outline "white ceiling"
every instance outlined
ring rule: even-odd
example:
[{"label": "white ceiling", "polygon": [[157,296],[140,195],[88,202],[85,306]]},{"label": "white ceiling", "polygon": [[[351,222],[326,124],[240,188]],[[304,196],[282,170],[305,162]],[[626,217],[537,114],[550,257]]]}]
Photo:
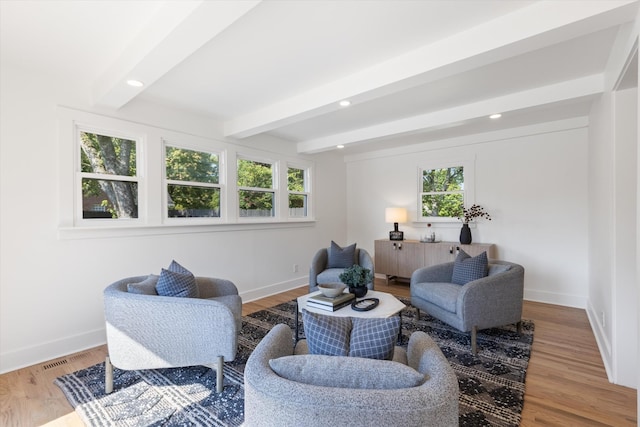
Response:
[{"label": "white ceiling", "polygon": [[[93,88],[91,96],[97,106],[119,109],[135,98],[204,114],[223,122],[226,136],[240,138],[269,133],[291,141],[302,154],[335,149],[336,144],[345,144],[345,154],[587,115],[593,98],[603,91],[603,73],[620,26],[637,17],[638,0],[529,1],[479,0],[276,1],[4,1],[0,2],[0,60],[10,64],[84,82]],[[142,89],[130,88],[124,82],[132,78],[146,82]],[[488,114],[501,111],[503,118],[489,121]],[[353,104],[345,109],[336,103],[348,98]]]}]

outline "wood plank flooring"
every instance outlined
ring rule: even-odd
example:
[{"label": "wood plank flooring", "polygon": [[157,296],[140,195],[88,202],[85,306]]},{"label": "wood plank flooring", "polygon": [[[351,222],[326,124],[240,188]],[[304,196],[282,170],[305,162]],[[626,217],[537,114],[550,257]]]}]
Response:
[{"label": "wood plank flooring", "polygon": [[[583,310],[525,301],[523,317],[535,321],[534,342],[526,382],[525,401],[521,426],[637,426],[636,390],[609,384],[586,314]],[[0,375],[0,426],[30,427],[35,426],[66,427],[84,426],[53,381],[57,377],[102,362],[106,354],[106,345],[8,373]],[[287,301],[306,293],[307,286],[244,304],[243,311],[244,315]],[[376,280],[376,290],[389,292],[399,296],[409,296],[409,284],[391,282],[388,286],[384,280]]]}]

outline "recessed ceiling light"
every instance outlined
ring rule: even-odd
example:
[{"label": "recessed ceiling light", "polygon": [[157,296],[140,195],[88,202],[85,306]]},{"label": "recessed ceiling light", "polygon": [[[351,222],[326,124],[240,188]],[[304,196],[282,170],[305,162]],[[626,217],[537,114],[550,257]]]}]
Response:
[{"label": "recessed ceiling light", "polygon": [[344,147],[344,145],[337,145],[336,148],[341,149],[345,148]]},{"label": "recessed ceiling light", "polygon": [[496,113],[489,116],[490,119],[497,119],[501,117],[503,115],[499,113]]},{"label": "recessed ceiling light", "polygon": [[138,80],[133,80],[133,79],[131,80],[127,80],[127,84],[133,87],[141,87],[145,84],[144,83]]},{"label": "recessed ceiling light", "polygon": [[342,107],[346,107],[351,105],[351,102],[348,100],[343,100],[339,102],[339,105]]}]

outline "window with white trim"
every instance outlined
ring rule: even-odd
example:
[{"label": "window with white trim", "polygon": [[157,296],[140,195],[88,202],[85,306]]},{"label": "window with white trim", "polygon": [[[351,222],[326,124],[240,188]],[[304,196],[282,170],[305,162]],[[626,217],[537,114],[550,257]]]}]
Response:
[{"label": "window with white trim", "polygon": [[275,177],[275,165],[268,161],[251,159],[242,157],[238,157],[237,164],[237,181],[239,217],[257,217],[261,218],[268,217],[275,217],[276,213],[275,206],[276,206]]},{"label": "window with white trim", "polygon": [[79,155],[78,180],[82,202],[80,207],[82,212],[79,218],[91,220],[96,219],[109,220],[132,219],[138,218],[139,206],[139,181],[137,161],[138,157],[138,143],[134,138],[118,135],[114,132],[95,132],[91,130],[78,128],[77,133]]},{"label": "window with white trim", "polygon": [[287,171],[287,180],[288,200],[289,216],[295,218],[302,218],[307,217],[309,213],[308,209],[309,197],[309,174],[307,168],[301,168],[289,165]]},{"label": "window with white trim", "polygon": [[198,217],[219,218],[221,214],[220,153],[204,151],[198,151],[165,144],[166,208],[166,214],[168,218],[191,218]]},{"label": "window with white trim", "polygon": [[465,166],[451,166],[449,167],[426,169],[420,169],[420,180],[419,205],[420,218],[429,220],[440,219],[451,219],[455,218],[462,213],[465,201]]}]

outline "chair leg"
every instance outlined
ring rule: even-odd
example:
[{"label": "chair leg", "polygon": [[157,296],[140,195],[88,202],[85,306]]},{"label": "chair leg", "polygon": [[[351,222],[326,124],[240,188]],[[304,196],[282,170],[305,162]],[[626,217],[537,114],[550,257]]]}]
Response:
[{"label": "chair leg", "polygon": [[223,390],[223,356],[218,356],[216,373],[217,385],[216,389],[217,393],[221,393]]},{"label": "chair leg", "polygon": [[416,320],[419,320],[420,318],[420,309],[416,307],[416,311],[417,315],[416,316]]},{"label": "chair leg", "polygon": [[472,354],[477,355],[477,326],[474,325],[471,330],[471,342]]},{"label": "chair leg", "polygon": [[110,361],[110,358],[107,356],[105,360],[105,393],[108,394],[112,392],[113,390],[113,366]]},{"label": "chair leg", "polygon": [[517,327],[517,333],[520,335],[522,335],[522,328],[523,324],[522,321],[518,321],[516,325]]}]

